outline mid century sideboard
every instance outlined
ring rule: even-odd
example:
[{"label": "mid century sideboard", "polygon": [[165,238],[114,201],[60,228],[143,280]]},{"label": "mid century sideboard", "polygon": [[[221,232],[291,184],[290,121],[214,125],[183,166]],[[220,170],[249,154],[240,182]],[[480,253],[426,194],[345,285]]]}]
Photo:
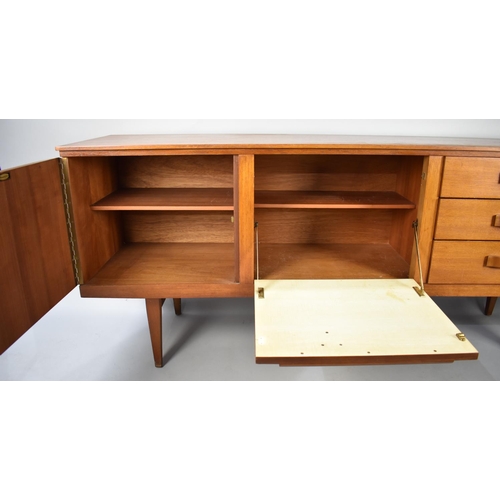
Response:
[{"label": "mid century sideboard", "polygon": [[486,296],[486,314],[491,314],[500,290],[500,140],[294,135],[154,135],[146,136],[111,136],[58,147],[60,158],[0,172],[0,236],[2,255],[0,262],[0,353],[6,349],[78,284],[82,297],[144,298],[156,367],[162,367],[162,308],[166,298],[172,299],[176,314],[181,314],[181,299],[196,297],[254,297],[256,362],[286,365],[324,365],[444,362],[477,359],[478,352],[429,296]]}]

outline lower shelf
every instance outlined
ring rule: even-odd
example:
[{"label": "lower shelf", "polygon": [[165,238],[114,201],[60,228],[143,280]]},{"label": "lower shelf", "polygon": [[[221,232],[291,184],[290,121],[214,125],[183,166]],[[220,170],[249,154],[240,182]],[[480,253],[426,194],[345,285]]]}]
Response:
[{"label": "lower shelf", "polygon": [[388,244],[332,244],[328,245],[292,244],[259,244],[259,279],[364,279],[407,278],[409,273],[409,264]]},{"label": "lower shelf", "polygon": [[168,244],[158,243],[134,243],[126,245],[104,265],[101,269],[87,284],[94,286],[120,286],[170,284],[184,283],[223,284],[234,283],[235,276],[234,259],[234,244],[211,244],[183,243]]},{"label": "lower shelf", "polygon": [[[94,277],[81,287],[82,296],[139,297],[170,297],[169,293],[179,293],[179,297],[198,296],[251,296],[253,292],[252,284],[246,287],[235,283],[235,251],[234,244],[203,243],[133,243],[124,245],[100,270]],[[408,278],[409,264],[388,244],[344,244],[322,245],[290,244],[260,244],[259,249],[259,279],[367,279]]]}]

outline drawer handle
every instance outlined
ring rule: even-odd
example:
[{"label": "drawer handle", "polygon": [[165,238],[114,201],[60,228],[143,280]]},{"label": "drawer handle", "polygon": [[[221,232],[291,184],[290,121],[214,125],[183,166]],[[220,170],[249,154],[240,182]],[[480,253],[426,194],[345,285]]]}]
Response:
[{"label": "drawer handle", "polygon": [[500,214],[498,214],[494,216],[493,215],[492,226],[496,227],[500,227]]},{"label": "drawer handle", "polygon": [[495,268],[499,268],[500,270],[500,256],[495,256],[489,255],[491,256],[487,256],[486,259],[485,265],[486,267]]}]

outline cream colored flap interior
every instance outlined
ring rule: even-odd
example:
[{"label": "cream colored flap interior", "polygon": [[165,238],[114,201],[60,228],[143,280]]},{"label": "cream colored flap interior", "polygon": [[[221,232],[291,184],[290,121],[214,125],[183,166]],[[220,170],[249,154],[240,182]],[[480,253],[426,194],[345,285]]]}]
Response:
[{"label": "cream colored flap interior", "polygon": [[422,361],[428,356],[437,358],[441,361],[452,361],[456,359],[477,359],[477,351],[467,339],[460,340],[459,330],[427,295],[419,296],[413,288],[419,285],[412,279],[371,280],[256,280],[255,287],[256,356],[258,362],[279,362],[288,360],[319,359],[331,358],[335,359],[350,358],[360,363],[371,363],[371,358],[380,362],[385,356],[390,363],[390,357],[413,356]]}]

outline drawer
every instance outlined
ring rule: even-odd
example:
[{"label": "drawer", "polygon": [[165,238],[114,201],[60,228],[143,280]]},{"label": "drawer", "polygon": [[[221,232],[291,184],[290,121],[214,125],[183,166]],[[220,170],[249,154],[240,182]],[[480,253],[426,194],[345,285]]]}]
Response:
[{"label": "drawer", "polygon": [[441,197],[460,198],[500,198],[500,158],[463,158],[447,157],[445,161]]},{"label": "drawer", "polygon": [[500,240],[500,200],[442,199],[440,202],[436,228],[435,239],[448,240]]},{"label": "drawer", "polygon": [[[434,243],[428,283],[433,284],[500,284],[500,242],[470,241],[436,241]],[[489,264],[497,267],[488,267],[487,261],[490,256]]]}]

